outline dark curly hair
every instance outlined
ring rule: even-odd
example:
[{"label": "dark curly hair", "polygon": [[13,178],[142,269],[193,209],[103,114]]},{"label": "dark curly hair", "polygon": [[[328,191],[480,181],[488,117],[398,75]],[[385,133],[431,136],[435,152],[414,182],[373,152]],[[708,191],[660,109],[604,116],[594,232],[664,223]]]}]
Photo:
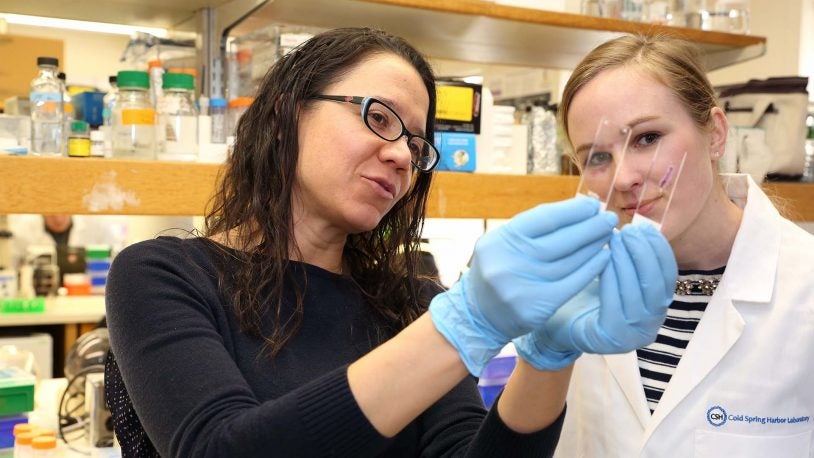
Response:
[{"label": "dark curly hair", "polygon": [[[408,61],[421,77],[430,99],[425,131],[429,141],[433,141],[436,96],[433,72],[424,57],[403,39],[379,30],[364,28],[343,28],[320,33],[283,57],[270,68],[258,90],[256,99],[241,118],[236,130],[236,140],[206,217],[204,236],[224,236],[231,250],[218,250],[237,269],[221,272],[220,285],[232,302],[243,332],[264,338],[267,350],[274,356],[298,330],[303,316],[303,291],[295,291],[297,300],[291,316],[284,316],[283,295],[290,250],[298,251],[293,235],[292,193],[298,160],[298,112],[326,87],[340,80],[357,64],[374,54],[394,54]],[[343,253],[343,262],[346,272],[360,289],[378,320],[380,336],[395,333],[417,318],[426,307],[426,300],[420,298],[418,275],[418,245],[432,173],[415,173],[408,193],[387,213],[374,230],[348,236]],[[264,316],[274,317],[270,333],[262,334]]]}]

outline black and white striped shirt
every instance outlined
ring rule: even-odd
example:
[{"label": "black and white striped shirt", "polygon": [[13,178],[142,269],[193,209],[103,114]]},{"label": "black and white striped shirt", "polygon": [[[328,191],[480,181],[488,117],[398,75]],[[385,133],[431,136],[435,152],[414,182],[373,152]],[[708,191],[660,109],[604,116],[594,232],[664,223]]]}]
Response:
[{"label": "black and white striped shirt", "polygon": [[655,342],[637,351],[639,369],[645,394],[651,414],[654,412],[705,310],[717,283],[724,271],[725,266],[711,271],[680,271],[673,301],[668,310],[667,317],[659,332]]}]

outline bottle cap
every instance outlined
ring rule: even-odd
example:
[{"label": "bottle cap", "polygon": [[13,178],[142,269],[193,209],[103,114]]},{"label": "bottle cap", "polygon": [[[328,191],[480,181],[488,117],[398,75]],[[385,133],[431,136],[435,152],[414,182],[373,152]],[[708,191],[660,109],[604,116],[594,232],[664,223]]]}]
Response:
[{"label": "bottle cap", "polygon": [[255,98],[249,97],[239,97],[229,100],[228,104],[230,108],[242,107],[246,107],[250,106],[253,102]]},{"label": "bottle cap", "polygon": [[34,432],[28,431],[30,432],[24,432],[20,433],[15,436],[15,443],[22,445],[31,445],[32,439],[36,436]]},{"label": "bottle cap", "polygon": [[148,61],[148,68],[151,69],[155,67],[161,67],[162,63],[160,60],[156,59],[157,60],[152,60]]},{"label": "bottle cap", "polygon": [[144,88],[149,88],[150,86],[149,76],[147,72],[139,71],[126,70],[124,71],[119,71],[117,77],[118,86],[121,88],[133,87]]},{"label": "bottle cap", "polygon": [[37,57],[37,65],[49,65],[57,67],[59,63],[59,59],[52,57]]},{"label": "bottle cap", "polygon": [[227,102],[225,99],[221,98],[212,98],[210,101],[210,107],[225,107],[227,106]]},{"label": "bottle cap", "polygon": [[89,124],[85,121],[81,120],[76,120],[72,121],[70,126],[72,132],[77,132],[81,133],[84,132],[88,132],[89,128]]},{"label": "bottle cap", "polygon": [[117,75],[110,75],[108,79],[109,83],[117,83]]},{"label": "bottle cap", "polygon": [[40,436],[35,438],[31,441],[31,445],[33,449],[37,450],[50,449],[56,448],[56,438],[52,436]]},{"label": "bottle cap", "polygon": [[26,423],[18,423],[14,425],[13,430],[13,434],[15,437],[19,434],[26,432],[30,432],[33,428],[32,424]]},{"label": "bottle cap", "polygon": [[194,77],[191,75],[183,73],[166,73],[163,78],[162,88],[165,89],[177,88],[193,90],[194,88]]}]

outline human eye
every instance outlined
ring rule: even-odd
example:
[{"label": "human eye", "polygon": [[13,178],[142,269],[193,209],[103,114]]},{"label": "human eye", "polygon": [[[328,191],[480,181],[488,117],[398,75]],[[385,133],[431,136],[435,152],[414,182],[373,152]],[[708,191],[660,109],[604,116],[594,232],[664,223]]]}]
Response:
[{"label": "human eye", "polygon": [[634,146],[638,148],[642,148],[654,145],[658,143],[662,136],[660,133],[654,132],[646,132],[646,133],[636,136],[634,142]]},{"label": "human eye", "polygon": [[587,158],[585,163],[585,167],[600,167],[608,164],[613,161],[613,157],[612,153],[608,152],[600,151],[595,151]]},{"label": "human eye", "polygon": [[390,131],[395,122],[395,116],[391,111],[379,106],[372,106],[369,110],[367,115],[368,121],[371,125],[373,127],[381,131]]}]

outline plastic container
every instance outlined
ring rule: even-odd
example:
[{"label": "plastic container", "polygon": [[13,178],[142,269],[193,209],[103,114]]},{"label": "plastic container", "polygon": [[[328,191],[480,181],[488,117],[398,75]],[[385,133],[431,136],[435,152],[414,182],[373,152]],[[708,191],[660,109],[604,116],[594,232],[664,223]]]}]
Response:
[{"label": "plastic container", "polygon": [[227,136],[234,136],[240,119],[247,110],[254,100],[252,97],[240,97],[229,100],[228,105],[228,113]]},{"label": "plastic container", "polygon": [[62,97],[63,99],[63,135],[65,136],[65,140],[62,145],[67,153],[67,139],[70,134],[71,128],[71,124],[76,118],[75,108],[71,97],[67,89],[66,74],[63,72],[58,72],[58,79],[60,80]]},{"label": "plastic container", "polygon": [[87,245],[85,248],[86,262],[86,272],[90,285],[90,294],[97,295],[104,295],[106,287],[106,281],[111,264],[112,258],[112,251],[110,246],[104,245]]},{"label": "plastic container", "polygon": [[118,102],[112,111],[113,124],[112,129],[112,156],[119,158],[151,160],[155,158],[156,144],[155,140],[156,122],[155,110],[150,100],[149,92],[150,84],[149,76],[146,72],[138,71],[120,71],[117,77],[119,92]]},{"label": "plastic container", "polygon": [[63,101],[62,86],[57,74],[58,59],[51,57],[37,57],[37,64],[39,68],[37,77],[32,81],[29,97],[31,106],[31,137],[30,154],[44,156],[63,156]]},{"label": "plastic container", "polygon": [[103,125],[108,126],[112,125],[112,111],[116,104],[117,103],[119,94],[117,80],[117,76],[111,75],[108,79],[111,87],[110,91],[107,92],[103,98]]},{"label": "plastic container", "polygon": [[501,352],[488,363],[484,369],[478,382],[478,387],[485,406],[490,408],[508,380],[516,364],[517,357],[515,348],[510,344],[504,348]]},{"label": "plastic container", "polygon": [[814,113],[810,113],[807,117],[806,121],[807,127],[807,137],[805,143],[805,155],[804,168],[801,181],[806,182],[814,182]]},{"label": "plastic container", "polygon": [[164,74],[163,81],[164,94],[159,105],[159,136],[158,158],[162,160],[193,161],[197,159],[197,111],[194,98],[194,78],[191,74],[173,72]]},{"label": "plastic container", "polygon": [[28,421],[27,416],[21,416],[17,415],[13,416],[0,418],[0,449],[11,448],[14,446],[15,436],[24,432],[31,432],[32,426],[26,422]]},{"label": "plastic container", "polygon": [[156,108],[163,95],[163,76],[165,72],[162,66],[162,62],[159,60],[150,60],[148,63],[148,70],[150,85],[149,99],[152,106]]},{"label": "plastic container", "polygon": [[226,143],[227,131],[227,101],[222,98],[214,98],[210,100],[209,114],[211,118],[211,143],[223,144]]},{"label": "plastic container", "polygon": [[68,136],[68,157],[89,157],[91,154],[91,142],[90,138],[89,125],[87,122],[79,120],[73,120],[70,125],[70,132]]},{"label": "plastic container", "polygon": [[45,299],[41,297],[34,298],[4,298],[0,299],[0,313],[42,313],[45,309]]},{"label": "plastic container", "polygon": [[90,132],[90,157],[97,157],[101,158],[106,156],[106,152],[107,150],[105,142],[105,130],[94,130]]},{"label": "plastic container", "polygon": [[34,437],[31,442],[31,458],[50,458],[57,457],[57,442],[55,436],[41,435],[40,436]]},{"label": "plastic container", "polygon": [[7,367],[0,370],[0,416],[16,415],[34,410],[34,391],[35,377],[31,374],[17,367]]}]

